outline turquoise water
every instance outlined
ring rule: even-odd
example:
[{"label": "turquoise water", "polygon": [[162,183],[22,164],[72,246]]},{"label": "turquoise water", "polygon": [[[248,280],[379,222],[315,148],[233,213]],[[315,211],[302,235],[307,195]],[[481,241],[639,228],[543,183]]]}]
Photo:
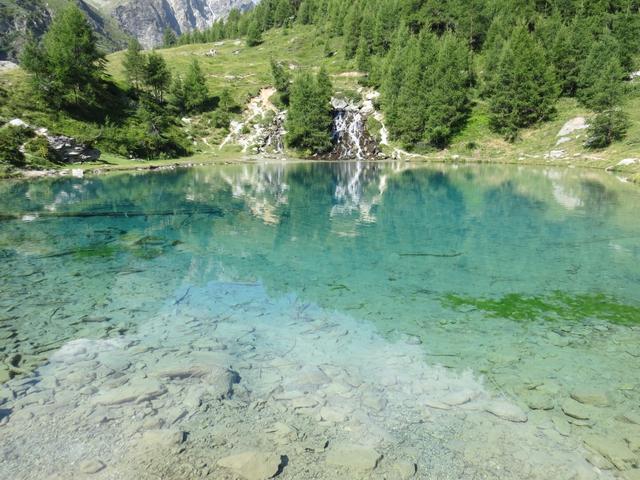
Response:
[{"label": "turquoise water", "polygon": [[[497,457],[518,459],[493,471],[477,445],[486,444],[483,407],[470,408],[476,398],[506,398],[527,415],[532,438],[544,431],[569,451],[584,447],[587,453],[578,455],[584,475],[605,476],[616,470],[630,471],[640,457],[631,439],[640,438],[640,426],[633,422],[640,396],[637,374],[640,330],[640,190],[609,175],[587,171],[537,167],[487,166],[420,166],[347,162],[227,166],[0,184],[0,365],[0,378],[15,386],[5,392],[6,430],[13,424],[36,435],[38,428],[32,417],[25,420],[11,403],[31,394],[20,386],[33,370],[45,385],[56,354],[81,340],[113,342],[129,339],[138,347],[161,337],[178,350],[188,345],[207,351],[228,333],[213,334],[211,325],[183,332],[196,318],[235,318],[229,332],[245,321],[250,330],[228,334],[250,339],[250,349],[228,349],[244,379],[241,365],[254,355],[293,356],[301,346],[293,341],[305,332],[291,325],[307,316],[331,322],[314,332],[313,340],[343,368],[381,361],[371,346],[410,351],[417,363],[444,369],[432,378],[447,379],[443,392],[478,391],[468,401],[447,403],[445,393],[426,403],[450,416],[441,423],[456,432],[455,445],[467,444],[458,463],[441,465],[429,455],[434,445],[418,443],[410,455],[392,448],[374,471],[389,472],[398,466],[384,459],[413,457],[419,478],[434,478],[426,470],[459,472],[450,478],[478,478],[544,478],[543,459],[526,470],[517,451],[510,457],[503,451],[519,441],[495,442]],[[392,395],[388,384],[374,382],[371,390],[388,397],[379,423],[390,429],[394,401],[403,406],[427,395],[405,388]],[[607,397],[606,406],[576,402],[592,411],[582,419],[568,414],[563,402],[575,402],[576,388]],[[15,459],[25,447],[16,445],[5,456],[6,472],[29,479],[33,462]],[[335,346],[340,330],[364,329],[361,345],[356,338],[352,358]],[[589,434],[623,445],[627,458],[620,460],[589,444]],[[122,475],[122,463],[113,458],[95,476]],[[266,329],[279,334],[262,343],[257,334],[265,317],[271,319]],[[468,408],[471,437],[464,437],[459,409]],[[319,406],[305,406],[316,419],[331,402],[325,394]],[[294,462],[280,473],[286,478],[305,478]],[[322,363],[300,352],[297,369]],[[476,470],[455,470],[468,463],[485,466]],[[125,383],[135,364],[133,359],[123,371]],[[536,399],[545,402],[545,408],[534,408]],[[418,430],[411,441],[422,441]],[[522,450],[532,446],[523,439]]]}]

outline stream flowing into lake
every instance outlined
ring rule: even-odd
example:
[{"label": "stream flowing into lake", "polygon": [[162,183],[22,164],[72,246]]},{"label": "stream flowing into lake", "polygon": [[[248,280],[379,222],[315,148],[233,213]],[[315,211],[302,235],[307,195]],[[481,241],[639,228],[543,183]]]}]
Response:
[{"label": "stream flowing into lake", "polygon": [[640,190],[607,174],[585,170],[487,165],[464,166],[399,163],[338,162],[334,163],[264,163],[0,183],[0,478],[5,479],[283,479],[640,479]]}]

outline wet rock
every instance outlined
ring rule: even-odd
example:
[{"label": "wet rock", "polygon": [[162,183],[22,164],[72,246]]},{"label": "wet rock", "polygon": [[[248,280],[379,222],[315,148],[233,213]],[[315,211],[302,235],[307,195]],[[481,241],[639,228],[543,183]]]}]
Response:
[{"label": "wet rock", "polygon": [[625,480],[640,480],[640,469],[633,469],[635,470],[630,470],[624,473],[622,477]]},{"label": "wet rock", "polygon": [[338,444],[330,449],[327,455],[327,465],[345,468],[350,470],[363,471],[370,471],[375,469],[382,457],[374,448],[364,446],[351,444]]},{"label": "wet rock", "polygon": [[626,412],[624,413],[618,417],[622,422],[633,424],[640,425],[640,414],[639,414],[632,412]]},{"label": "wet rock", "polygon": [[615,437],[606,437],[594,435],[589,435],[584,438],[584,442],[587,447],[595,451],[611,462],[614,466],[620,470],[625,470],[630,469],[633,464],[637,461],[636,456],[630,449],[625,442]]},{"label": "wet rock", "polygon": [[152,400],[166,393],[166,387],[156,380],[150,379],[134,381],[125,385],[103,393],[94,398],[92,403],[95,405],[118,405],[131,402],[138,402]]},{"label": "wet rock", "polygon": [[555,430],[561,435],[566,437],[571,434],[571,427],[568,423],[564,418],[556,417],[552,417],[552,422]]},{"label": "wet rock", "polygon": [[341,408],[325,406],[320,409],[320,420],[328,422],[340,423],[346,421],[348,418],[348,412]]},{"label": "wet rock", "polygon": [[106,468],[106,465],[101,461],[97,459],[92,459],[81,462],[79,466],[79,470],[83,473],[88,474],[93,474],[97,473]]},{"label": "wet rock", "polygon": [[516,405],[506,401],[497,400],[490,403],[485,406],[485,411],[505,420],[512,422],[525,423],[528,419],[527,415]]},{"label": "wet rock", "polygon": [[318,405],[318,401],[315,398],[307,396],[295,398],[291,401],[292,408],[297,409],[303,409],[312,408]]},{"label": "wet rock", "polygon": [[591,416],[591,411],[586,407],[582,404],[572,399],[567,399],[562,402],[561,409],[566,415],[575,419],[582,420],[588,420]]},{"label": "wet rock", "polygon": [[592,405],[598,407],[606,407],[610,405],[610,402],[608,397],[605,393],[596,391],[584,390],[577,390],[570,393],[570,397],[580,403],[588,405]]},{"label": "wet rock", "polygon": [[422,341],[419,336],[405,333],[401,335],[401,337],[403,342],[410,345],[418,345],[422,344]]},{"label": "wet rock", "polygon": [[298,438],[298,433],[296,429],[284,423],[280,422],[276,422],[275,424],[265,430],[266,433],[272,436],[274,443],[282,445],[288,444],[294,441]]},{"label": "wet rock", "polygon": [[162,447],[167,448],[179,445],[183,443],[186,437],[185,432],[180,430],[166,429],[157,429],[144,432],[140,441],[141,445],[149,448]]},{"label": "wet rock", "polygon": [[10,370],[7,366],[3,365],[0,365],[0,384],[4,383],[10,380],[11,378]]},{"label": "wet rock", "polygon": [[417,466],[414,462],[404,461],[394,463],[393,467],[394,473],[394,478],[400,480],[407,480],[414,476],[417,470]]},{"label": "wet rock", "polygon": [[228,456],[218,460],[217,464],[222,467],[228,469],[237,475],[247,480],[265,480],[273,477],[279,472],[284,459],[279,455],[271,453],[259,451],[248,451],[239,454]]}]

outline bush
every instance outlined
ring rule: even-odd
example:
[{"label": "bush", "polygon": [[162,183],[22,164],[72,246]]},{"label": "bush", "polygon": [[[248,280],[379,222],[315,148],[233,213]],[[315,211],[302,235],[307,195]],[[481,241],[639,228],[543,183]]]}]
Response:
[{"label": "bush", "polygon": [[50,162],[58,162],[60,159],[56,151],[50,145],[46,137],[42,136],[35,136],[29,140],[23,145],[26,152],[40,159]]},{"label": "bush", "polygon": [[629,122],[625,113],[620,110],[610,110],[598,114],[591,119],[590,125],[587,131],[587,139],[584,143],[585,147],[593,149],[604,148],[608,146],[614,141],[621,140],[626,134],[629,126]]},{"label": "bush", "polygon": [[8,126],[0,129],[0,163],[9,164],[16,167],[21,167],[25,166],[25,159],[24,154],[21,149],[22,146],[33,134],[32,130],[21,127]]}]

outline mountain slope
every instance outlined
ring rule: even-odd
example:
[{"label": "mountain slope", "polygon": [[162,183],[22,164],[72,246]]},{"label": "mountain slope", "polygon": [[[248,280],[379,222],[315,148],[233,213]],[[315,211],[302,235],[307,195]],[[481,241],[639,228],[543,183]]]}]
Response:
[{"label": "mountain slope", "polygon": [[162,44],[163,29],[169,28],[178,34],[211,26],[216,21],[225,17],[234,8],[243,11],[251,9],[259,0],[129,0],[128,2],[117,5],[111,13],[123,30],[138,39],[145,48],[151,48]]},{"label": "mountain slope", "polygon": [[46,30],[53,17],[56,13],[70,4],[75,3],[86,15],[97,35],[100,47],[107,52],[117,50],[126,45],[126,36],[117,24],[115,20],[105,15],[99,10],[84,0],[51,0],[46,2],[42,0],[0,0],[0,60],[11,60],[16,61],[23,46],[30,35],[40,37]]}]

